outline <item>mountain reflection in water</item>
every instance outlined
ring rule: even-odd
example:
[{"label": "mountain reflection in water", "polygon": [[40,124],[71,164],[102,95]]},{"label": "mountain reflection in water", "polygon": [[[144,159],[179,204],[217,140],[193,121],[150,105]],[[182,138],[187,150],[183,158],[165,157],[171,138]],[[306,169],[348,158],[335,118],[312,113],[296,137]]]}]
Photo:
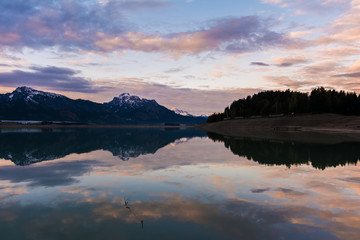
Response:
[{"label": "mountain reflection in water", "polygon": [[235,138],[227,137],[213,133],[208,133],[209,138],[216,142],[216,141],[223,142],[226,148],[230,149],[232,153],[265,165],[285,165],[290,168],[292,166],[298,166],[304,164],[311,165],[315,168],[320,169],[324,169],[328,167],[333,167],[349,165],[356,165],[360,158],[360,142],[346,142],[334,144],[323,144],[282,141],[261,140],[254,140],[247,138]]},{"label": "mountain reflection in water", "polygon": [[17,165],[28,165],[37,162],[56,159],[66,156],[73,153],[85,153],[100,149],[108,151],[114,155],[125,161],[143,154],[154,153],[159,149],[173,142],[191,138],[198,136],[202,137],[207,135],[202,131],[190,128],[183,129],[163,128],[77,128],[73,129],[26,129],[21,131],[15,130],[12,132],[8,130],[0,133],[0,158],[11,160]]}]

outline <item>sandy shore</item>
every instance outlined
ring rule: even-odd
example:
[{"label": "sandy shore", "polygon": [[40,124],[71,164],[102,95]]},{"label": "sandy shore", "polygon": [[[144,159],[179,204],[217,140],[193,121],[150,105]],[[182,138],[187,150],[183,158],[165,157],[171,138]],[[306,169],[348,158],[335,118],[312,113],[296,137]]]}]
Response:
[{"label": "sandy shore", "polygon": [[242,137],[294,141],[309,142],[326,143],[328,144],[349,141],[360,141],[360,116],[345,116],[333,114],[312,114],[310,115],[300,115],[292,117],[260,118],[248,119],[237,119],[205,124],[199,127],[205,131],[219,134],[231,137]]}]

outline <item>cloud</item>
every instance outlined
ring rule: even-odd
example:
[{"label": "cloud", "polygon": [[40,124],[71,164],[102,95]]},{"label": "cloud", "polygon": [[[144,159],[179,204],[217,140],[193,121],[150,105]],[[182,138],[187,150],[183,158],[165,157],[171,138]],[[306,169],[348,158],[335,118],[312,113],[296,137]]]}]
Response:
[{"label": "cloud", "polygon": [[109,1],[105,1],[109,4],[110,3],[114,4],[111,6],[117,5],[118,9],[129,11],[129,10],[134,11],[136,11],[154,9],[162,8],[170,6],[170,5],[167,0],[123,0],[119,1],[115,0],[111,0]]},{"label": "cloud", "polygon": [[348,71],[352,71],[352,72],[356,71],[360,71],[360,60],[359,58],[356,62],[355,60],[355,63],[349,67],[348,66]]},{"label": "cloud", "polygon": [[272,189],[268,187],[264,188],[256,188],[249,190],[253,193],[263,193],[271,191],[276,192],[277,196],[280,197],[286,196],[287,197],[301,197],[307,194],[303,192],[302,192],[287,188],[280,188]]},{"label": "cloud", "polygon": [[353,73],[348,73],[344,74],[334,75],[334,77],[343,77],[356,78],[360,78],[360,72],[355,72]]},{"label": "cloud", "polygon": [[68,68],[61,68],[52,66],[42,67],[37,66],[29,68],[33,71],[14,70],[10,72],[0,72],[0,84],[4,86],[9,86],[16,87],[22,85],[42,87],[53,89],[60,91],[68,91],[81,92],[92,93],[97,92],[101,90],[101,88],[95,87],[91,81],[81,77],[75,76],[81,72]]},{"label": "cloud", "polygon": [[184,68],[186,67],[178,67],[176,68],[172,68],[164,71],[164,73],[176,73],[181,72],[186,69]]},{"label": "cloud", "polygon": [[338,70],[339,66],[340,65],[336,62],[330,61],[321,61],[323,62],[318,62],[314,64],[307,66],[303,68],[304,73],[303,77],[304,76],[308,77],[313,76],[311,77],[316,76],[316,77],[320,74],[324,75],[325,74],[327,73],[328,74],[332,72],[336,72]]},{"label": "cloud", "polygon": [[287,1],[285,0],[262,0],[262,2],[272,4],[281,4]]},{"label": "cloud", "polygon": [[253,193],[263,193],[271,190],[271,188],[257,188],[255,189],[254,189],[249,190]]},{"label": "cloud", "polygon": [[307,194],[303,192],[302,192],[287,188],[279,188],[273,191],[281,192],[280,193],[285,195],[287,197],[301,197]]},{"label": "cloud", "polygon": [[348,0],[319,0],[315,1],[299,0],[295,1],[291,0],[262,0],[263,3],[278,5],[282,8],[291,8],[293,11],[295,15],[302,15],[310,13],[323,14],[329,14],[329,12],[332,12],[346,9],[348,6]]},{"label": "cloud", "polygon": [[275,60],[277,66],[282,67],[288,67],[299,64],[304,63],[308,62],[307,61],[305,58],[297,56],[298,57],[283,58],[279,58]]},{"label": "cloud", "polygon": [[121,36],[113,36],[101,33],[98,34],[99,39],[94,44],[101,50],[106,52],[111,51],[128,49],[131,50],[145,52],[159,52],[173,55],[178,57],[185,54],[191,55],[211,51],[217,51],[237,53],[256,51],[260,50],[266,47],[284,46],[290,44],[290,40],[286,38],[284,34],[269,30],[272,26],[268,23],[269,21],[256,16],[247,16],[239,18],[227,18],[214,21],[206,28],[199,31],[176,33],[164,36],[153,34],[154,35],[137,32],[129,32]]},{"label": "cloud", "polygon": [[96,39],[97,33],[100,32],[107,34],[121,34],[135,27],[126,21],[123,16],[123,11],[131,11],[163,7],[169,4],[164,1],[151,0],[127,1],[98,1],[94,0],[86,1],[59,1],[55,0],[49,1],[33,1],[16,0],[12,1],[2,1],[0,4],[0,47],[16,49],[18,48],[27,47],[38,49],[54,46],[67,50],[89,50],[93,48],[93,43]]},{"label": "cloud", "polygon": [[358,183],[360,183],[360,177],[347,177],[349,178],[345,178],[341,179],[341,180],[349,182]]},{"label": "cloud", "polygon": [[274,87],[279,87],[282,89],[287,88],[285,89],[289,89],[298,90],[303,89],[307,91],[310,90],[314,86],[316,86],[320,83],[316,81],[306,80],[296,80],[289,78],[291,77],[283,76],[265,76],[265,79],[269,81],[274,89]]},{"label": "cloud", "polygon": [[[314,40],[305,41],[299,42],[301,43],[298,47],[307,47],[325,45],[329,45],[332,47],[327,54],[333,54],[343,56],[349,56],[357,54],[358,50],[357,46],[357,42],[360,37],[360,29],[358,24],[357,24],[360,20],[360,2],[357,0],[347,1],[349,0],[342,0],[326,1],[322,0],[319,9],[323,8],[322,12],[329,11],[329,6],[337,11],[342,10],[343,12],[336,18],[325,26],[316,31],[322,34]],[[313,9],[317,11],[318,7]],[[353,49],[354,51],[350,50]]]},{"label": "cloud", "polygon": [[271,65],[261,62],[251,62],[250,66],[251,65],[260,66],[269,66]]},{"label": "cloud", "polygon": [[165,184],[171,185],[175,186],[180,187],[184,186],[184,184],[179,182],[169,181],[164,181]]},{"label": "cloud", "polygon": [[220,51],[241,53],[260,50],[266,47],[273,47],[286,45],[289,41],[284,34],[271,30],[274,25],[273,21],[256,16],[252,16],[225,18],[210,21],[195,31],[175,32],[171,34],[149,33],[138,31],[137,27],[130,23],[123,17],[125,12],[153,8],[160,8],[170,5],[165,1],[97,1],[93,0],[88,2],[80,1],[30,1],[16,0],[10,2],[0,3],[0,48],[18,50],[26,47],[37,49],[52,47],[57,47],[62,50],[71,51],[80,51],[78,50],[108,52],[126,50],[145,52],[158,52],[178,56],[186,54],[197,54],[210,51]]},{"label": "cloud", "polygon": [[[308,62],[307,61],[305,58],[301,57],[291,57],[289,58],[279,58],[274,60],[275,64],[273,65],[280,67],[288,67],[299,64],[304,63]],[[251,62],[251,65],[262,66],[270,66],[272,65],[262,62]]]},{"label": "cloud", "polygon": [[358,47],[354,46],[349,46],[345,45],[347,46],[341,46],[326,48],[324,48],[320,50],[318,50],[316,54],[319,55],[328,57],[333,59],[336,58],[340,59],[344,57],[355,56],[353,55],[358,55],[360,54],[360,50]]}]

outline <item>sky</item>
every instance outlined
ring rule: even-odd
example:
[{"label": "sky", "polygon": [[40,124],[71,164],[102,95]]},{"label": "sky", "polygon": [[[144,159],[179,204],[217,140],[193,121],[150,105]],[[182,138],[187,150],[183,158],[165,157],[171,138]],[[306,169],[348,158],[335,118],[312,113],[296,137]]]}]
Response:
[{"label": "sky", "polygon": [[124,91],[142,98],[152,99],[169,108],[178,108],[194,114],[208,114],[221,111],[233,101],[264,90],[284,90],[288,89],[306,92],[320,86],[333,89],[360,93],[360,0],[152,0],[1,0],[0,5],[0,93],[12,92],[17,86],[26,86],[45,91],[55,92],[76,99],[80,98],[102,103],[110,101]]}]

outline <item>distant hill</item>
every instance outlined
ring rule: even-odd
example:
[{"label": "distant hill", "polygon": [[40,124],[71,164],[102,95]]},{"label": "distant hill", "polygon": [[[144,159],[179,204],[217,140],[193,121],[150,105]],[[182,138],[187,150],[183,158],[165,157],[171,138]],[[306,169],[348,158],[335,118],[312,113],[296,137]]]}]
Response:
[{"label": "distant hill", "polygon": [[203,117],[184,116],[176,113],[159,104],[154,100],[142,99],[137,96],[132,96],[127,93],[120,94],[119,97],[115,97],[112,101],[103,104],[81,99],[74,100],[64,96],[48,92],[44,92],[23,86],[15,89],[12,93],[0,94],[0,120],[7,120],[60,121],[94,124],[181,124],[195,125],[204,123],[207,119]]}]

